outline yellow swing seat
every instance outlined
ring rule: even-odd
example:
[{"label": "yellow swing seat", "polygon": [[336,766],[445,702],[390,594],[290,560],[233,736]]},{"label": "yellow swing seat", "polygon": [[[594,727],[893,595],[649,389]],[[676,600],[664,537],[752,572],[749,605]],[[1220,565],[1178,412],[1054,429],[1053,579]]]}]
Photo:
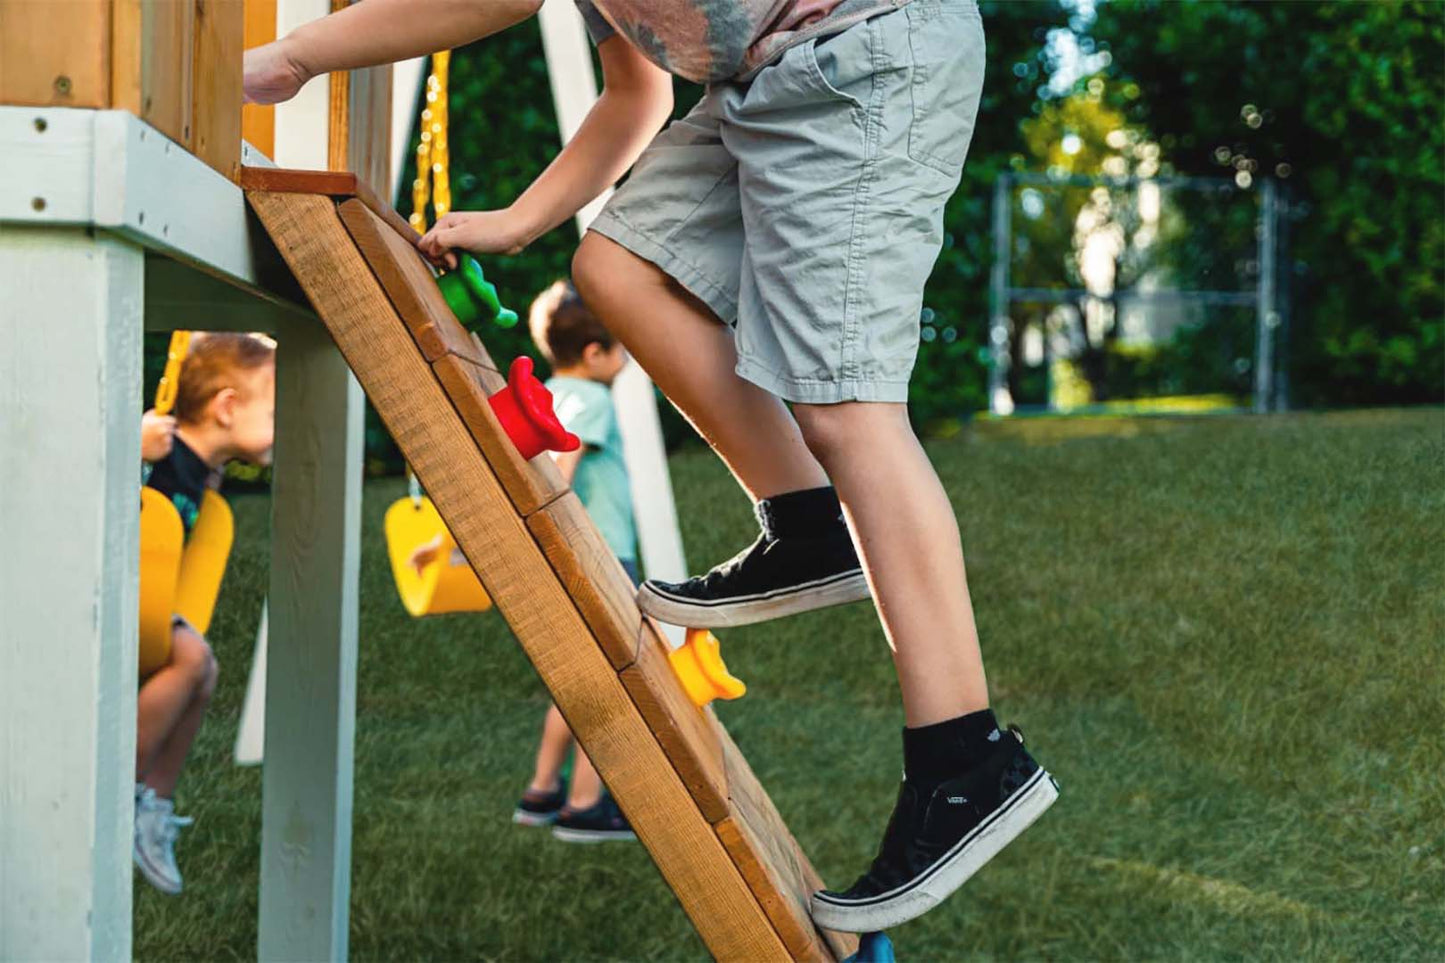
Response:
[{"label": "yellow swing seat", "polygon": [[201,634],[208,632],[233,540],[234,520],[228,504],[217,492],[207,489],[188,542],[178,510],[162,493],[145,486],[141,491],[140,543],[140,675],[143,679],[164,665],[170,658],[172,617],[181,616]]},{"label": "yellow swing seat", "polygon": [[[385,516],[384,525],[392,571],[400,598],[408,613],[414,617],[459,612],[481,612],[491,608],[491,601],[430,499],[424,496],[413,498],[409,496],[392,503]],[[441,543],[435,558],[419,572],[408,563],[413,551],[441,535]]]}]

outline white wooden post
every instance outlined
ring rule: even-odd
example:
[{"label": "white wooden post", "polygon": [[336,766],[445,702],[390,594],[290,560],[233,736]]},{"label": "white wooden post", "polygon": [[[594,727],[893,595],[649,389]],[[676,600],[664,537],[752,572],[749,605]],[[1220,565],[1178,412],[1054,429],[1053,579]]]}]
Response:
[{"label": "white wooden post", "polygon": [[[614,382],[613,391],[624,447],[624,459],[628,467],[642,564],[648,577],[675,581],[688,577],[652,381],[637,363],[630,363]],[[572,0],[547,0],[538,14],[554,102],[563,143],[569,141],[598,97],[592,66],[591,46],[583,22]],[[580,236],[609,199],[608,192],[588,205],[576,216]],[[683,628],[664,625],[664,630],[674,647],[683,643]]]},{"label": "white wooden post", "polygon": [[131,957],[131,868],[138,634],[138,502],[143,260],[140,248],[79,229],[6,226],[0,229],[0,446],[7,460],[0,478],[0,610],[0,960],[125,960]]},{"label": "white wooden post", "polygon": [[363,404],[361,389],[319,322],[286,323],[278,332],[276,461],[273,473],[272,561],[268,619],[271,646],[267,658],[265,750],[258,956],[262,960],[341,960],[347,957],[356,669]]}]

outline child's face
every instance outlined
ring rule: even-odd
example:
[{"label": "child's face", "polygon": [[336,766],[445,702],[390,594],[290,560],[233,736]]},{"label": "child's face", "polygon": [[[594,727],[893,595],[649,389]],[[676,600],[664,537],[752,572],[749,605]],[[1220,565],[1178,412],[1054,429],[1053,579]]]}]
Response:
[{"label": "child's face", "polygon": [[274,365],[267,365],[249,373],[245,379],[243,390],[237,391],[229,407],[231,445],[238,458],[259,465],[270,464],[274,440],[275,374]]}]

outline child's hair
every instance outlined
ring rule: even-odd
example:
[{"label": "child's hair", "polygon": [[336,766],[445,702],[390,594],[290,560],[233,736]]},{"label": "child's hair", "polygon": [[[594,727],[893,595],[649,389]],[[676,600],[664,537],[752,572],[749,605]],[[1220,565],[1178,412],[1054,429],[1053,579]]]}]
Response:
[{"label": "child's hair", "polygon": [[195,335],[181,367],[173,413],[179,423],[195,424],[201,421],[207,405],[222,389],[231,388],[244,393],[247,387],[245,376],[275,363],[275,343],[267,337],[241,333],[220,332]]},{"label": "child's hair", "polygon": [[597,343],[606,351],[614,346],[614,338],[586,305],[569,280],[561,279],[546,288],[532,303],[529,314],[529,327],[534,341],[541,352],[553,366],[571,366],[581,361],[587,344]]}]

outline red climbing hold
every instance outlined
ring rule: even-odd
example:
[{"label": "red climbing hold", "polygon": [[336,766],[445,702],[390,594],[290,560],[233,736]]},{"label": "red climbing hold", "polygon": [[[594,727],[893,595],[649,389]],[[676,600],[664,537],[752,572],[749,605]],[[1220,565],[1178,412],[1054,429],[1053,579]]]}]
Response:
[{"label": "red climbing hold", "polygon": [[552,393],[534,376],[532,359],[521,355],[512,362],[508,376],[508,387],[491,396],[489,401],[504,430],[524,458],[529,459],[544,451],[568,452],[580,447],[580,438],[564,429],[553,410]]}]

